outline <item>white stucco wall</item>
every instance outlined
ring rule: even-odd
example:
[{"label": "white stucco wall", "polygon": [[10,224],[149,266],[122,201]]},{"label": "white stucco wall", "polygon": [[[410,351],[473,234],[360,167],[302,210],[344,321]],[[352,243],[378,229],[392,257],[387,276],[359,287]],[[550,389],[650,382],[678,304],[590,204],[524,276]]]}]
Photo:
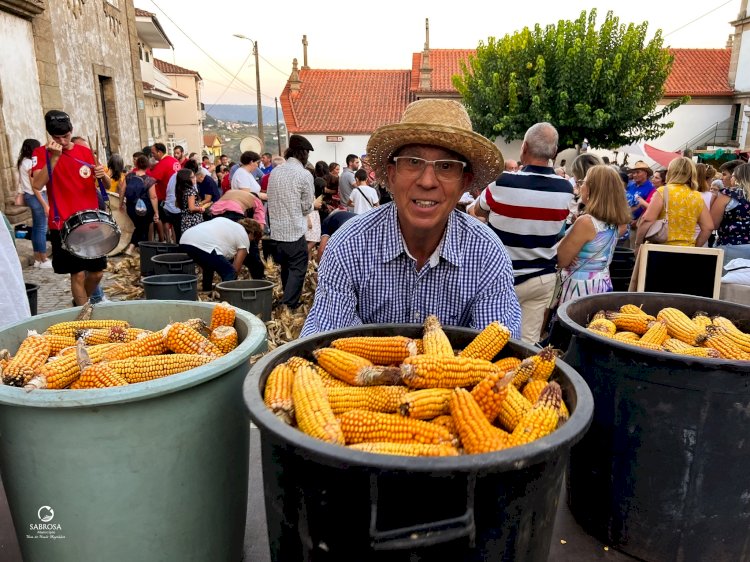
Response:
[{"label": "white stucco wall", "polygon": [[2,88],[2,111],[10,146],[10,155],[14,164],[22,143],[26,138],[36,138],[42,143],[46,142],[38,76],[32,32],[31,23],[21,18],[0,11],[0,52],[5,53],[0,58],[0,84]]},{"label": "white stucco wall", "polygon": [[[674,122],[674,126],[666,132],[663,136],[656,139],[644,141],[660,150],[674,151],[684,148],[686,143],[716,123],[721,124],[731,117],[732,107],[730,103],[720,105],[700,105],[686,104],[679,107],[668,116],[665,120]],[[664,106],[657,106],[658,111]]]},{"label": "white stucco wall", "polygon": [[[309,159],[312,163],[322,160],[329,163],[336,162],[345,167],[347,154],[354,154],[359,157],[363,154],[365,154],[370,135],[353,135],[334,133],[330,133],[327,135],[319,135],[300,133],[311,142],[314,150],[310,155]],[[326,136],[341,136],[345,139],[341,142],[326,142]],[[266,147],[266,150],[272,152],[275,147]]]},{"label": "white stucco wall", "polygon": [[742,36],[735,80],[735,89],[739,91],[750,91],[750,31],[745,31]]}]

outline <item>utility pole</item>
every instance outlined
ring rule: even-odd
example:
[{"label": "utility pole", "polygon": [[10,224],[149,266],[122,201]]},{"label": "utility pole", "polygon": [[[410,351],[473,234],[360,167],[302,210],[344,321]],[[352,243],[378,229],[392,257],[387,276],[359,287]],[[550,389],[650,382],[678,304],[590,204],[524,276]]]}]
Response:
[{"label": "utility pole", "polygon": [[253,46],[254,44],[253,53],[255,58],[256,80],[256,85],[258,120],[258,134],[260,138],[262,147],[265,147],[265,143],[263,125],[263,110],[261,98],[261,91],[260,80],[259,65],[258,42],[254,41]]},{"label": "utility pole", "polygon": [[282,156],[281,146],[280,127],[279,121],[278,104],[278,99],[276,96],[274,99],[275,103],[276,119],[277,137],[278,149],[279,156]]}]

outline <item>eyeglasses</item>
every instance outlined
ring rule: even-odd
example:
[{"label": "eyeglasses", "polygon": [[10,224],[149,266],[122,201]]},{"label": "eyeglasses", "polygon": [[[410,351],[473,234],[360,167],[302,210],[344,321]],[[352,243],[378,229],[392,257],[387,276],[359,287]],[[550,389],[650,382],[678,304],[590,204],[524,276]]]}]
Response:
[{"label": "eyeglasses", "polygon": [[444,159],[430,161],[417,157],[407,156],[393,157],[396,164],[396,172],[408,178],[415,178],[422,175],[428,164],[432,164],[435,175],[438,179],[452,181],[460,180],[467,163],[458,160]]}]

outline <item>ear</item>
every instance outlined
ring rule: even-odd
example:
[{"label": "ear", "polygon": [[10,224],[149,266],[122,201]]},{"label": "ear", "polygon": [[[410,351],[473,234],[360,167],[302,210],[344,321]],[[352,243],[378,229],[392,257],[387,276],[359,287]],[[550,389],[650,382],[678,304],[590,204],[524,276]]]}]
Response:
[{"label": "ear", "polygon": [[470,187],[473,182],[474,178],[474,174],[470,172],[463,174],[463,187],[462,192],[464,192],[469,191]]},{"label": "ear", "polygon": [[391,163],[387,163],[386,174],[388,180],[389,192],[391,186],[395,184],[395,179],[396,173],[395,164]]}]

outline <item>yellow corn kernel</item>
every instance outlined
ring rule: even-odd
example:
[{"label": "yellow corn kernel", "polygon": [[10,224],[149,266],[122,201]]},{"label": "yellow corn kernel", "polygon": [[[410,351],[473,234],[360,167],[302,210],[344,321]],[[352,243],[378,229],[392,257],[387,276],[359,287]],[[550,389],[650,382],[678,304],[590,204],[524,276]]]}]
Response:
[{"label": "yellow corn kernel", "polygon": [[499,372],[498,367],[486,360],[452,356],[438,356],[425,354],[407,358],[402,364],[401,368],[403,383],[412,388],[449,388],[473,386],[492,373]]},{"label": "yellow corn kernel", "polygon": [[537,355],[536,355],[525,358],[514,372],[512,383],[516,388],[521,389],[531,377],[532,373],[537,369],[537,364],[543,360]]},{"label": "yellow corn kernel", "polygon": [[471,391],[472,396],[481,409],[487,420],[491,422],[496,419],[508,394],[508,385],[512,386],[517,371],[511,371],[507,373],[497,372],[490,375],[481,380]]},{"label": "yellow corn kernel", "polygon": [[422,341],[425,355],[451,356],[455,355],[451,344],[447,336],[443,330],[439,320],[435,315],[430,315],[425,319],[423,336]]},{"label": "yellow corn kernel", "polygon": [[617,330],[617,326],[611,321],[605,318],[599,318],[592,321],[588,324],[587,329],[601,334],[607,336],[613,336]]},{"label": "yellow corn kernel", "polygon": [[96,345],[108,343],[125,342],[127,335],[127,329],[119,326],[115,326],[107,328],[92,328],[76,330],[75,339],[82,339],[86,345]]},{"label": "yellow corn kernel", "polygon": [[404,396],[409,390],[402,386],[393,386],[381,385],[379,386],[355,387],[351,386],[345,387],[334,387],[326,388],[328,399],[334,414],[339,415],[347,411],[355,409],[361,409],[378,412],[391,413],[397,412]]},{"label": "yellow corn kernel", "polygon": [[507,394],[501,405],[500,411],[498,414],[497,419],[501,426],[508,431],[513,431],[523,416],[533,406],[519,391],[514,385],[509,384]]},{"label": "yellow corn kernel", "polygon": [[50,356],[54,356],[64,349],[70,347],[75,346],[76,342],[75,338],[67,336],[60,336],[52,334],[41,334],[50,344]]},{"label": "yellow corn kernel", "polygon": [[750,334],[745,333],[740,330],[733,324],[727,320],[725,318],[726,322],[719,320],[718,327],[723,329],[722,335],[736,344],[736,345],[742,352],[750,353]]},{"label": "yellow corn kernel", "polygon": [[681,350],[686,349],[691,349],[695,347],[675,338],[668,338],[661,346],[666,350],[672,352],[677,353]]},{"label": "yellow corn kernel", "polygon": [[706,328],[706,332],[697,338],[697,342],[700,346],[713,348],[721,354],[722,358],[734,360],[750,361],[750,354],[742,350],[729,336],[729,330],[720,326],[711,325]]},{"label": "yellow corn kernel", "polygon": [[212,311],[211,320],[209,331],[212,331],[219,326],[234,326],[236,311],[234,307],[226,302],[220,302],[215,305]]},{"label": "yellow corn kernel", "polygon": [[555,350],[551,346],[547,346],[540,351],[537,355],[538,359],[535,363],[535,367],[530,377],[531,380],[540,381],[547,381],[554,371],[557,356]]},{"label": "yellow corn kernel", "polygon": [[596,320],[605,319],[606,315],[606,311],[602,310],[598,310],[590,319],[590,323]]},{"label": "yellow corn kernel", "polygon": [[667,326],[667,330],[669,337],[678,339],[695,347],[697,337],[702,333],[685,313],[675,308],[671,308],[667,307],[660,310],[657,315],[657,319],[665,321]]},{"label": "yellow corn kernel", "polygon": [[615,312],[609,312],[605,315],[608,320],[613,322],[617,329],[634,332],[638,334],[643,335],[648,329],[648,325],[653,319],[644,314],[630,314]]},{"label": "yellow corn kernel", "polygon": [[121,360],[131,357],[161,355],[167,352],[164,340],[164,335],[162,331],[158,331],[149,333],[130,342],[113,347],[104,354],[104,360],[109,361]]},{"label": "yellow corn kernel", "polygon": [[515,370],[521,363],[521,359],[516,357],[507,357],[498,360],[494,362],[494,366],[495,364],[501,372],[505,373],[511,370]]},{"label": "yellow corn kernel", "polygon": [[366,359],[345,351],[329,347],[314,350],[313,354],[320,366],[333,376],[351,385],[358,386],[390,385],[399,383],[401,374],[398,367],[378,366]]},{"label": "yellow corn kernel", "polygon": [[238,335],[236,329],[231,326],[219,326],[210,333],[209,339],[220,351],[223,354],[228,353],[236,348],[238,344]]},{"label": "yellow corn kernel", "polygon": [[561,389],[557,383],[551,382],[545,387],[536,403],[526,412],[513,431],[507,443],[508,448],[525,444],[550,434],[557,428],[560,419]]},{"label": "yellow corn kernel", "polygon": [[683,348],[673,352],[673,353],[681,355],[704,358],[720,358],[722,357],[721,353],[717,350],[711,347],[692,347],[688,346],[687,348]]},{"label": "yellow corn kernel", "polygon": [[17,352],[2,371],[2,382],[7,385],[22,387],[32,378],[47,360],[50,354],[51,346],[49,341],[43,336],[33,332],[24,339]]},{"label": "yellow corn kernel", "polygon": [[[532,405],[537,402],[543,390],[548,385],[548,381],[530,381],[523,388],[522,394]],[[560,421],[563,422],[569,418],[569,412],[563,400],[560,401]]]},{"label": "yellow corn kernel", "polygon": [[650,350],[655,351],[664,351],[662,346],[657,344],[647,342],[643,342],[639,340],[621,340],[622,343],[632,346]]},{"label": "yellow corn kernel", "polygon": [[417,351],[417,355],[425,354],[424,353],[424,347],[422,338],[415,338],[414,341],[416,345]]},{"label": "yellow corn kernel", "polygon": [[619,312],[626,314],[641,314],[646,315],[642,308],[636,305],[632,304],[625,304],[620,307]]},{"label": "yellow corn kernel", "polygon": [[149,334],[153,331],[139,328],[128,328],[126,331],[125,338],[124,342],[127,343]]},{"label": "yellow corn kernel", "polygon": [[487,419],[479,406],[469,392],[464,389],[457,388],[453,392],[450,403],[451,414],[455,422],[458,433],[465,452],[469,454],[478,454],[496,451],[505,448],[509,435],[499,428],[493,426]]},{"label": "yellow corn kernel", "polygon": [[181,323],[193,329],[202,335],[207,337],[210,333],[209,326],[205,321],[199,318],[192,318],[181,322]]},{"label": "yellow corn kernel", "polygon": [[459,454],[457,449],[453,446],[448,444],[399,443],[385,442],[364,442],[347,446],[348,448],[371,453],[395,455],[408,456],[456,456]]},{"label": "yellow corn kernel", "polygon": [[621,331],[616,333],[612,338],[616,340],[627,341],[637,341],[641,339],[641,336],[633,332],[625,331]]},{"label": "yellow corn kernel", "polygon": [[399,364],[407,357],[416,355],[417,351],[416,343],[412,339],[402,336],[371,337],[361,336],[336,339],[331,343],[331,347],[362,357],[377,365],[384,365]]},{"label": "yellow corn kernel", "polygon": [[454,420],[450,414],[438,416],[430,421],[430,423],[436,424],[441,426],[445,428],[453,435],[457,437],[457,433]]},{"label": "yellow corn kernel", "polygon": [[124,386],[129,383],[121,376],[112,370],[107,363],[98,363],[83,370],[75,384],[75,389],[104,388],[118,386]]},{"label": "yellow corn kernel", "polygon": [[67,387],[77,380],[80,375],[80,369],[77,358],[74,353],[73,355],[60,356],[52,359],[46,363],[38,370],[43,380],[42,388],[55,389],[62,389]]},{"label": "yellow corn kernel", "polygon": [[421,443],[432,444],[451,443],[452,438],[448,430],[443,427],[424,421],[405,417],[398,414],[381,413],[358,409],[343,412],[338,418],[347,444],[388,441],[398,443]]},{"label": "yellow corn kernel", "polygon": [[292,395],[294,379],[296,370],[291,368],[288,363],[283,363],[275,367],[269,375],[267,379],[264,391],[264,404],[278,417],[285,423],[291,425],[294,420],[294,405]]},{"label": "yellow corn kernel", "polygon": [[403,416],[423,420],[435,418],[449,413],[449,403],[452,391],[444,388],[437,388],[433,389],[424,389],[408,392],[402,396],[398,410]]},{"label": "yellow corn kernel", "polygon": [[511,335],[510,330],[505,326],[496,321],[487,325],[472,341],[466,348],[461,351],[458,355],[462,357],[478,358],[480,359],[491,360],[502,350],[509,340]]},{"label": "yellow corn kernel", "polygon": [[649,343],[661,346],[669,337],[668,335],[666,322],[662,320],[657,320],[650,323],[648,330],[641,337],[639,341],[643,343]]},{"label": "yellow corn kernel", "polygon": [[745,333],[739,329],[733,321],[725,317],[716,315],[712,317],[712,324],[726,329],[730,332],[732,332],[741,334]]},{"label": "yellow corn kernel", "polygon": [[79,320],[58,323],[47,328],[46,333],[74,337],[77,330],[104,328],[108,328],[117,326],[125,329],[129,328],[128,322],[121,320]]},{"label": "yellow corn kernel", "polygon": [[164,342],[167,349],[177,354],[190,354],[203,355],[214,358],[222,356],[221,351],[212,343],[206,338],[193,329],[178,322],[164,328],[165,335]]},{"label": "yellow corn kernel", "polygon": [[124,378],[129,384],[148,381],[179,373],[204,365],[214,359],[213,357],[191,354],[170,354],[156,356],[132,357],[121,360],[107,362],[108,366],[115,372]]},{"label": "yellow corn kernel", "polygon": [[308,365],[302,365],[297,368],[294,381],[292,392],[296,420],[300,429],[312,437],[329,442],[344,445],[344,436],[340,422],[335,416],[328,401],[326,390],[315,369]]},{"label": "yellow corn kernel", "polygon": [[704,331],[707,325],[712,325],[712,321],[708,314],[702,311],[698,311],[693,315],[692,320],[693,323],[700,332]]}]

